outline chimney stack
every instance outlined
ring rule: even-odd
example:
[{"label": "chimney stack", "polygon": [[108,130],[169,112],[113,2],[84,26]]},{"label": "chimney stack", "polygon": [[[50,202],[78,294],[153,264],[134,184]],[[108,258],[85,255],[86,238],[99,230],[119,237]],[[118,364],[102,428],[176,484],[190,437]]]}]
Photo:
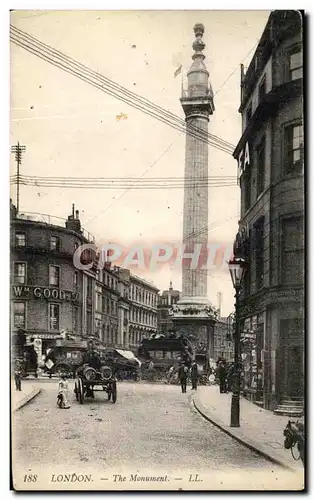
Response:
[{"label": "chimney stack", "polygon": [[72,204],[72,214],[68,216],[68,218],[65,225],[67,229],[77,232],[81,232],[81,224],[79,218],[79,212],[77,209],[75,212],[75,206],[76,205]]}]

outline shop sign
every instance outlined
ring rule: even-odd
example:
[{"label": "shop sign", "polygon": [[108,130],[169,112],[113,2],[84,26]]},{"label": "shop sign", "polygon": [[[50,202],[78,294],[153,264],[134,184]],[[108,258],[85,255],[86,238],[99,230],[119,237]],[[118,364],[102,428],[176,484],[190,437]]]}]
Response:
[{"label": "shop sign", "polygon": [[[36,332],[36,339],[53,340],[57,340],[55,339],[59,337],[59,334],[42,333],[38,334]],[[31,335],[30,333],[29,335]]]},{"label": "shop sign", "polygon": [[238,159],[238,177],[240,178],[246,169],[246,168],[250,166],[250,158],[249,147],[248,143],[246,143],[243,150],[240,153]]},{"label": "shop sign", "polygon": [[13,286],[13,292],[14,298],[40,298],[56,300],[67,301],[75,302],[79,300],[79,294],[76,292],[55,288],[34,287],[30,286]]}]

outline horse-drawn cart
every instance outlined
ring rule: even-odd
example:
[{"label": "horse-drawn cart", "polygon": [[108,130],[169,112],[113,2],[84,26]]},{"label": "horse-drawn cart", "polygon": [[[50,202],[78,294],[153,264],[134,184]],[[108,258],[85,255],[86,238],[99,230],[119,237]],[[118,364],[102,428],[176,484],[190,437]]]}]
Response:
[{"label": "horse-drawn cart", "polygon": [[84,365],[78,369],[76,373],[75,386],[74,391],[76,396],[76,400],[83,405],[85,398],[94,397],[94,391],[98,391],[105,392],[107,395],[108,401],[115,403],[117,399],[117,384],[111,368],[107,366],[101,366],[99,371],[87,365]]}]

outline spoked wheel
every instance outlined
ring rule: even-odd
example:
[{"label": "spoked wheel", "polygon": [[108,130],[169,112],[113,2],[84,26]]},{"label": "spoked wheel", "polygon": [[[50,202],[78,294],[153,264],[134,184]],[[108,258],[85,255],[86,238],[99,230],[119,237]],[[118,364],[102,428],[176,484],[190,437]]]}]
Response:
[{"label": "spoked wheel", "polygon": [[81,378],[79,378],[78,381],[78,388],[79,400],[80,404],[83,404],[84,402],[84,389],[83,384]]},{"label": "spoked wheel", "polygon": [[79,402],[79,383],[76,379],[75,381],[75,386],[74,390],[77,402],[78,400]]},{"label": "spoked wheel", "polygon": [[116,403],[117,397],[117,385],[115,380],[112,384],[111,390],[112,396],[112,402],[113,404]]}]

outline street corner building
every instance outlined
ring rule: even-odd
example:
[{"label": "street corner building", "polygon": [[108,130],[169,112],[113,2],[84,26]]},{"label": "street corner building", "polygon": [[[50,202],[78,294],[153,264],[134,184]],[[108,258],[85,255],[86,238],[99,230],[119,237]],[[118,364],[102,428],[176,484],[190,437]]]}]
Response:
[{"label": "street corner building", "polygon": [[[96,249],[94,237],[80,226],[79,211],[73,208],[67,220],[49,215],[17,212],[16,207],[11,203],[11,337],[14,357],[22,357],[25,345],[33,345],[39,362],[49,349],[63,345],[63,341],[86,342],[88,338],[93,338],[98,345],[115,348],[126,348],[136,352],[143,337],[147,337],[157,331],[157,299],[159,290],[152,284],[130,273],[128,269],[112,266],[110,261],[102,262]],[[74,256],[77,250],[80,256],[80,266],[76,266]]]},{"label": "street corner building", "polygon": [[[33,343],[39,359],[50,348],[55,347],[57,342],[69,334],[75,337],[86,337],[93,334],[93,324],[94,304],[93,295],[95,280],[95,271],[78,270],[74,265],[73,258],[76,251],[83,244],[94,243],[94,238],[81,227],[78,211],[74,212],[74,205],[72,213],[67,220],[43,214],[36,214],[18,213],[15,207],[11,203],[11,330],[12,346],[18,350],[22,350],[24,343]],[[16,352],[17,356],[22,353]]]},{"label": "street corner building", "polygon": [[242,355],[244,378],[243,393],[265,407],[279,413],[291,410],[292,414],[302,407],[304,394],[304,172],[302,15],[297,11],[275,11],[271,14],[248,69],[241,68],[241,102],[239,111],[242,116],[242,135],[233,154],[238,161],[238,172],[241,191],[241,217],[235,250],[249,262],[239,309],[242,335]]}]

